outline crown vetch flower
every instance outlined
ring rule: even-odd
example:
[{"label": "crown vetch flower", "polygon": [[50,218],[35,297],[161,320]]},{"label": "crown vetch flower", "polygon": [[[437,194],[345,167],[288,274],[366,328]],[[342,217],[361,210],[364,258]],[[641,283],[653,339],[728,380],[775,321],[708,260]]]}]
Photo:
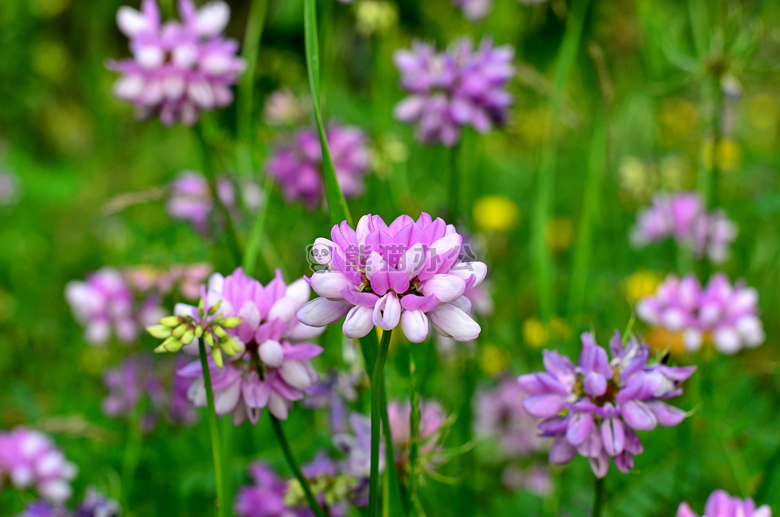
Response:
[{"label": "crown vetch flower", "polygon": [[147,296],[140,304],[136,305],[133,292],[122,272],[110,267],[103,267],[98,271],[88,274],[84,281],[71,281],[66,285],[65,296],[73,312],[75,319],[85,327],[85,338],[92,345],[103,345],[108,341],[113,331],[120,341],[129,344],[135,340],[142,325],[150,324],[160,317],[160,308],[156,296]]},{"label": "crown vetch flower", "polygon": [[[290,138],[280,140],[267,164],[267,173],[281,185],[285,198],[289,201],[302,201],[310,207],[316,207],[324,197],[324,186],[322,176],[322,159],[320,139],[316,129],[307,128],[299,130]],[[326,131],[329,149],[339,185],[346,198],[359,196],[364,190],[363,178],[369,171],[370,160],[365,135],[360,128],[330,124]]]},{"label": "crown vetch flower", "polygon": [[140,11],[124,6],[117,11],[117,23],[121,31],[130,38],[130,47],[133,57],[125,60],[108,62],[108,68],[122,75],[114,85],[114,96],[135,105],[141,118],[158,115],[163,124],[171,125],[179,121],[187,125],[195,124],[201,112],[228,106],[234,98],[231,89],[246,65],[237,55],[238,42],[220,36],[229,21],[230,10],[227,4],[221,1],[209,2],[197,10],[192,0],[179,0],[178,4],[181,21],[173,20],[162,23],[157,0],[143,0]]},{"label": "crown vetch flower", "polygon": [[758,294],[756,290],[748,287],[741,280],[733,285],[724,274],[716,274],[710,278],[706,286],[702,288],[698,279],[693,274],[680,279],[671,274],[658,288],[655,295],[643,298],[637,305],[637,313],[641,319],[653,325],[661,326],[673,332],[682,332],[684,344],[689,351],[695,351],[699,349],[706,337],[711,339],[716,349],[725,354],[734,354],[744,347],[752,348],[761,344],[765,338],[763,326],[758,314]]},{"label": "crown vetch flower", "polygon": [[[419,446],[418,468],[422,471],[431,471],[445,459],[435,453],[442,451],[440,443],[443,439],[447,417],[442,406],[437,401],[419,400],[420,413],[417,439]],[[412,440],[411,431],[411,404],[409,400],[402,402],[393,400],[388,403],[388,414],[394,450],[394,459],[401,473],[407,473]]]},{"label": "crown vetch flower", "polygon": [[487,270],[485,263],[476,261],[464,262],[459,259],[463,240],[453,225],[448,225],[440,218],[433,220],[429,214],[423,212],[417,221],[406,215],[400,216],[388,226],[378,215],[363,215],[354,231],[345,221],[331,229],[331,239],[316,238],[312,251],[314,260],[321,269],[306,279],[320,297],[305,304],[298,312],[299,321],[314,327],[325,326],[346,316],[342,330],[348,338],[359,338],[368,334],[375,325],[389,332],[400,324],[407,338],[415,344],[424,341],[428,334],[429,320],[437,332],[456,341],[471,341],[479,335],[481,328],[468,314],[471,301],[463,295],[484,280]]},{"label": "crown vetch flower", "polygon": [[0,480],[7,478],[12,486],[20,490],[33,488],[39,496],[51,503],[60,504],[69,499],[72,493],[70,482],[76,477],[77,469],[75,465],[67,460],[61,450],[57,449],[49,436],[40,432],[24,428],[17,428],[10,432],[0,433]]},{"label": "crown vetch flower", "polygon": [[492,8],[493,0],[454,0],[454,4],[461,9],[465,18],[471,21],[478,21],[486,17]]},{"label": "crown vetch flower", "polygon": [[254,462],[249,469],[253,484],[242,488],[237,496],[234,508],[235,513],[242,517],[308,517],[314,514],[306,508],[297,509],[288,507],[284,500],[288,487],[288,483],[277,476],[273,470],[261,462]]},{"label": "crown vetch flower", "polygon": [[460,139],[462,127],[470,126],[481,133],[488,132],[493,126],[505,124],[512,98],[506,89],[506,84],[515,71],[512,66],[513,50],[508,46],[494,47],[490,40],[483,40],[477,49],[470,40],[460,39],[445,52],[437,53],[433,46],[419,41],[413,42],[411,50],[400,50],[395,55],[395,63],[401,74],[401,85],[410,96],[401,101],[395,108],[394,115],[398,120],[417,124],[417,138],[425,144],[442,144],[452,148]]},{"label": "crown vetch flower", "polygon": [[[247,418],[253,423],[257,422],[264,406],[279,419],[286,419],[293,401],[302,399],[305,392],[319,379],[309,360],[321,354],[322,348],[312,343],[291,344],[289,340],[302,340],[318,336],[323,330],[304,325],[295,318],[296,310],[310,297],[310,288],[302,278],[286,286],[278,269],[274,279],[265,286],[238,268],[227,277],[217,274],[211,275],[206,296],[209,304],[218,304],[224,317],[240,319],[240,324],[226,331],[237,346],[235,357],[222,364],[216,348],[211,348],[210,371],[215,400],[215,409],[218,415],[232,414],[233,420],[237,425]],[[179,370],[179,375],[193,380],[189,393],[190,400],[198,407],[206,407],[206,393],[200,361],[195,361]],[[177,312],[191,312],[196,308],[179,304]]]},{"label": "crown vetch flower", "polygon": [[[723,490],[716,490],[710,496],[707,501],[704,513],[701,517],[771,517],[772,513],[771,508],[766,505],[757,507],[754,501],[750,498],[744,499],[733,497]],[[676,515],[678,517],[700,517],[690,507],[686,501],[679,506]]]},{"label": "crown vetch flower", "polygon": [[715,263],[721,263],[728,259],[730,252],[729,248],[737,233],[736,225],[728,218],[722,210],[707,212],[699,194],[694,192],[684,192],[669,195],[657,194],[653,199],[650,206],[638,213],[637,222],[631,234],[631,242],[638,247],[643,247],[650,243],[661,241],[671,236],[680,244],[692,247],[699,258],[707,256]]},{"label": "crown vetch flower", "polygon": [[518,378],[520,388],[530,395],[523,403],[526,410],[533,416],[543,419],[539,426],[543,436],[554,438],[548,460],[554,464],[565,464],[572,460],[577,453],[589,459],[592,471],[599,478],[607,475],[610,456],[619,470],[628,473],[634,466],[634,456],[643,452],[643,447],[635,431],[652,430],[658,425],[676,427],[685,417],[687,413],[664,402],[681,394],[680,384],[692,375],[697,367],[670,367],[663,364],[648,364],[649,346],[631,338],[623,347],[620,333],[616,330],[609,344],[612,357],[611,362],[605,349],[597,344],[592,334],[584,333],[580,336],[583,347],[577,364],[556,352],[545,350],[544,355],[545,372],[523,375]]}]

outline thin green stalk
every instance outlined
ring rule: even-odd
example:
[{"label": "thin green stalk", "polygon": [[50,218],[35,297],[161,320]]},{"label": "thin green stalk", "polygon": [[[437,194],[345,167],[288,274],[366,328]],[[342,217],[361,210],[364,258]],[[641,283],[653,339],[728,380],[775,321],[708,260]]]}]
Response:
[{"label": "thin green stalk", "polygon": [[369,504],[368,517],[374,517],[378,516],[379,460],[380,436],[382,405],[382,388],[384,384],[384,368],[389,346],[392,330],[387,330],[383,332],[375,365],[373,372],[371,384],[371,443],[369,493]]},{"label": "thin green stalk", "polygon": [[599,194],[603,172],[605,168],[607,151],[607,125],[605,116],[598,116],[595,125],[590,150],[588,173],[583,198],[583,206],[573,265],[568,312],[570,319],[581,313],[585,300],[592,243],[593,225],[600,199]]},{"label": "thin green stalk", "polygon": [[402,496],[402,488],[400,483],[394,456],[393,442],[387,406],[387,394],[384,380],[382,384],[381,403],[381,421],[385,444],[385,478],[383,504],[383,515],[387,515],[395,517],[401,517],[406,514],[406,510]]},{"label": "thin green stalk", "polygon": [[605,478],[596,478],[594,488],[594,503],[592,517],[600,517],[603,515],[605,496],[605,490],[604,486]]},{"label": "thin green stalk", "polygon": [[352,224],[350,212],[336,176],[335,170],[328,146],[320,103],[320,63],[316,13],[316,0],[304,0],[304,15],[305,47],[308,75],[314,114],[320,139],[322,154],[322,170],[329,213],[332,225],[346,220],[348,224]]},{"label": "thin green stalk", "polygon": [[420,415],[419,402],[419,393],[417,389],[416,368],[413,356],[409,352],[410,386],[410,403],[411,407],[410,414],[410,449],[409,460],[410,464],[409,471],[408,502],[408,507],[412,508],[417,498],[416,470],[419,445],[418,443]]},{"label": "thin green stalk", "polygon": [[589,0],[573,0],[566,21],[566,26],[554,73],[554,80],[546,120],[546,140],[542,150],[537,181],[537,196],[535,209],[532,242],[536,264],[538,301],[542,318],[548,320],[554,315],[555,307],[552,272],[552,258],[545,244],[545,227],[553,207],[553,202],[559,138],[558,122],[565,90],[577,55],[585,15]]},{"label": "thin green stalk", "polygon": [[217,417],[214,404],[214,398],[209,367],[206,352],[204,339],[199,340],[199,352],[207,400],[209,426],[214,464],[215,477],[215,481],[217,493],[216,505],[219,517],[224,517],[226,514],[226,506],[227,502],[224,497],[224,486],[222,464],[222,457]]},{"label": "thin green stalk", "polygon": [[121,478],[122,482],[121,498],[122,502],[122,508],[129,508],[129,500],[137,468],[142,446],[143,430],[143,420],[145,409],[144,398],[142,397],[136,406],[129,424],[127,442],[123,459],[122,472]]},{"label": "thin green stalk", "polygon": [[254,0],[251,5],[242,47],[242,57],[246,65],[238,89],[237,108],[237,127],[239,136],[248,142],[252,140],[253,89],[257,59],[265,21],[268,0]]},{"label": "thin green stalk", "polygon": [[273,428],[286,460],[295,477],[299,482],[303,490],[309,506],[317,517],[326,517],[325,513],[320,506],[309,485],[308,481],[305,477],[293,454],[288,441],[285,435],[280,422],[274,415],[269,412]]},{"label": "thin green stalk", "polygon": [[271,177],[267,175],[265,179],[263,187],[261,205],[256,215],[250,236],[245,249],[242,264],[244,270],[246,274],[252,276],[255,269],[259,247],[265,224],[267,217],[269,201],[269,197],[268,193],[271,187]]},{"label": "thin green stalk", "polygon": [[453,224],[457,224],[459,215],[460,207],[459,199],[460,191],[460,179],[458,159],[460,145],[459,143],[449,149],[450,159],[450,167],[449,216]]},{"label": "thin green stalk", "polygon": [[204,172],[210,188],[212,198],[217,208],[222,214],[226,228],[227,240],[234,262],[238,264],[242,262],[242,255],[240,241],[231,216],[227,208],[222,201],[218,194],[216,175],[212,165],[210,148],[203,133],[203,129],[200,124],[194,126],[194,131],[201,149]]}]

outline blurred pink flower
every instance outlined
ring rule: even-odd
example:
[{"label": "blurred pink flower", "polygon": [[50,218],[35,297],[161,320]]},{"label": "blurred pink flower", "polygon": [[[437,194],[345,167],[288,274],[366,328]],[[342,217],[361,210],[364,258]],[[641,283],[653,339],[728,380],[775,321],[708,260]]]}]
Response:
[{"label": "blurred pink flower", "polygon": [[[772,517],[772,512],[769,506],[765,505],[757,508],[754,501],[750,498],[744,499],[733,497],[723,490],[716,490],[710,496],[707,501],[704,513],[701,517]],[[679,506],[676,515],[678,517],[700,517],[690,507],[686,501]]]},{"label": "blurred pink flower", "polygon": [[19,490],[34,489],[40,497],[52,503],[61,504],[71,497],[72,493],[70,482],[76,477],[77,469],[75,465],[67,460],[62,452],[56,448],[51,438],[44,433],[24,428],[17,428],[12,431],[0,433],[0,479],[7,478],[12,486]]},{"label": "blurred pink flower", "polygon": [[229,22],[230,10],[226,3],[219,1],[210,2],[197,9],[192,0],[178,0],[181,21],[173,20],[162,23],[157,0],[143,0],[140,11],[124,6],[117,11],[117,23],[121,31],[130,38],[130,49],[134,57],[120,61],[109,61],[107,68],[122,75],[114,86],[115,97],[133,103],[143,119],[157,114],[164,125],[171,125],[179,121],[190,126],[198,120],[201,112],[228,106],[234,98],[231,89],[246,65],[237,55],[238,42],[220,36]]},{"label": "blurred pink flower", "polygon": [[698,279],[692,274],[680,279],[671,274],[657,289],[655,295],[640,300],[637,306],[637,313],[642,320],[650,324],[661,326],[673,332],[683,332],[684,344],[689,351],[695,351],[700,348],[706,335],[710,335],[715,348],[726,354],[734,354],[744,347],[753,348],[763,343],[765,336],[762,323],[758,314],[758,294],[756,290],[745,286],[744,282],[738,282],[733,285],[724,274],[716,274],[710,278],[703,290]]}]

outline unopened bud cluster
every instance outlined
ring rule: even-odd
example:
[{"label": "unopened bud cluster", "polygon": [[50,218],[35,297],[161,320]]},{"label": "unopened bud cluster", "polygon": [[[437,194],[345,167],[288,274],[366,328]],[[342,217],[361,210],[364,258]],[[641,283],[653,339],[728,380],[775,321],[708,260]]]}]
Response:
[{"label": "unopened bud cluster", "polygon": [[223,353],[235,358],[244,349],[227,333],[226,329],[233,329],[241,323],[241,318],[237,316],[231,317],[223,317],[219,312],[221,300],[209,308],[205,308],[204,298],[200,299],[197,311],[197,316],[183,315],[175,315],[166,317],[159,320],[159,325],[150,326],[146,329],[153,337],[165,340],[155,349],[155,353],[176,353],[184,346],[189,345],[196,339],[202,338],[211,349],[211,355],[216,365],[221,368],[223,367]]}]

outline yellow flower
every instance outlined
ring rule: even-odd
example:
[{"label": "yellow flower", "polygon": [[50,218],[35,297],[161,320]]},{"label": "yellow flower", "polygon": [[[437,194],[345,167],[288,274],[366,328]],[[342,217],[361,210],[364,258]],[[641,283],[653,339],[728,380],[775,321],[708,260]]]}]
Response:
[{"label": "yellow flower", "polygon": [[549,250],[554,253],[558,253],[564,251],[570,247],[574,237],[574,226],[572,220],[568,218],[554,218],[548,220],[545,225],[545,242]]},{"label": "yellow flower", "polygon": [[365,35],[371,35],[375,33],[382,34],[386,34],[398,24],[398,11],[396,6],[392,3],[384,1],[372,0],[362,0],[356,6],[357,31]]},{"label": "yellow flower", "polygon": [[549,342],[550,336],[550,331],[544,322],[536,318],[532,318],[526,319],[523,324],[523,338],[525,343],[530,346],[536,348],[540,348],[544,346]]},{"label": "yellow flower", "polygon": [[493,376],[502,372],[508,368],[509,364],[509,356],[506,351],[492,344],[485,344],[479,347],[478,359],[478,363],[483,372],[489,376]]},{"label": "yellow flower", "polygon": [[679,97],[674,97],[665,100],[662,104],[659,116],[659,125],[660,139],[663,145],[678,147],[693,137],[698,129],[698,112],[696,106],[687,100]]},{"label": "yellow flower", "polygon": [[686,353],[683,336],[682,332],[672,332],[664,328],[654,327],[646,334],[646,340],[653,350],[663,353],[667,352],[674,355],[682,355]]},{"label": "yellow flower", "polygon": [[655,272],[647,270],[638,270],[623,281],[623,290],[625,295],[632,303],[636,303],[643,298],[654,294],[658,286],[663,280],[663,276]]},{"label": "yellow flower", "polygon": [[473,215],[476,226],[481,230],[486,232],[507,233],[516,228],[520,220],[520,213],[518,208],[515,203],[506,197],[499,195],[490,195],[481,197],[474,203],[473,210]]},{"label": "yellow flower", "polygon": [[638,201],[644,201],[648,200],[657,187],[657,177],[652,167],[640,158],[633,156],[627,156],[621,162],[619,168],[620,187],[624,194],[630,199]]},{"label": "yellow flower", "polygon": [[[732,172],[740,167],[742,160],[742,152],[740,144],[730,139],[725,139],[719,142],[717,156],[718,168],[724,172]],[[712,169],[713,141],[710,139],[705,141],[702,147],[702,161],[706,169]]]}]

